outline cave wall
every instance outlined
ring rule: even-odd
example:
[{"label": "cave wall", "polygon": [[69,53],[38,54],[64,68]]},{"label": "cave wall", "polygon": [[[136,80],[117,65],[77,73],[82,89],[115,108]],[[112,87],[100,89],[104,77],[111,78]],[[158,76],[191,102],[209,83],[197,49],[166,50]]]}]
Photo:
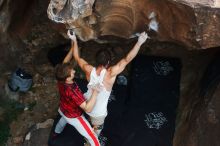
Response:
[{"label": "cave wall", "polygon": [[[179,111],[178,113],[176,130],[174,140],[174,145],[177,146],[208,146],[206,145],[218,146],[220,142],[217,137],[219,137],[220,133],[219,120],[220,112],[219,106],[219,98],[220,94],[219,89],[220,83],[219,64],[220,66],[219,53],[219,48],[216,48],[216,52],[210,53],[211,52],[206,52],[209,61],[205,63],[201,60],[202,67],[196,69],[195,73],[198,76],[191,77],[189,78],[194,80],[192,82],[188,81],[188,87],[183,90],[182,91],[181,99],[179,107]],[[188,75],[185,73],[183,77],[184,78]],[[184,82],[188,80],[183,79]],[[193,75],[194,73],[189,74]]]},{"label": "cave wall", "polygon": [[[15,69],[16,67],[21,66],[33,64],[32,60],[30,60],[30,56],[35,56],[33,55],[39,54],[46,48],[52,47],[66,42],[67,40],[58,32],[53,29],[53,25],[47,16],[46,11],[49,1],[39,1],[35,0],[31,1],[26,0],[21,3],[20,1],[2,0],[0,3],[0,47],[1,51],[0,56],[1,61],[0,64],[0,71],[10,71]],[[45,58],[42,60],[47,61],[47,59]]]},{"label": "cave wall", "polygon": [[21,59],[22,52],[24,51],[25,46],[22,41],[19,35],[23,33],[24,32],[24,28],[28,28],[30,27],[26,27],[27,18],[27,14],[29,14],[30,10],[32,7],[35,1],[31,1],[25,0],[23,4],[18,1],[4,0],[0,2],[0,31],[1,38],[0,36],[0,43],[1,53],[0,57],[1,61],[0,66],[1,71],[14,68],[15,66],[15,62],[20,63]]}]

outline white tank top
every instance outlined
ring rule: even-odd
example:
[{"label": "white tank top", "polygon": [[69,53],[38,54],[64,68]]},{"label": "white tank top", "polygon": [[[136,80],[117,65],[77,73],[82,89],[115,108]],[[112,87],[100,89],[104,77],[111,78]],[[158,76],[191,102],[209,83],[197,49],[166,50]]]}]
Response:
[{"label": "white tank top", "polygon": [[88,89],[86,93],[84,93],[85,98],[88,100],[90,97],[91,99],[92,90],[90,89],[94,88],[98,90],[99,92],[97,96],[96,102],[94,107],[92,111],[90,113],[86,113],[89,115],[93,117],[107,116],[107,106],[109,97],[111,92],[106,90],[105,85],[104,87],[103,81],[106,71],[106,69],[101,70],[99,77],[96,73],[96,69],[94,68],[93,68],[90,75],[90,80],[87,86]]}]

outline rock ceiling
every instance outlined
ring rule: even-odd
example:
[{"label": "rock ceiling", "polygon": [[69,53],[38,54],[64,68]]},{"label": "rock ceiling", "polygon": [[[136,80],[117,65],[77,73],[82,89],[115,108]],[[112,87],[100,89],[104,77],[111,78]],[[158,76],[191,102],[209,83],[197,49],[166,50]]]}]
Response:
[{"label": "rock ceiling", "polygon": [[198,7],[203,6],[215,8],[220,8],[220,0],[173,0],[187,5],[188,5],[192,7]]},{"label": "rock ceiling", "polygon": [[[147,31],[153,41],[161,41],[172,42],[184,45],[191,49],[205,49],[220,46],[220,0],[95,0],[48,0],[48,5],[47,13],[49,19],[53,20],[53,24],[56,25],[60,23],[65,24],[65,27],[69,29],[74,29],[77,35],[82,41],[106,39],[106,36],[113,36],[128,39],[136,36],[143,31]],[[0,33],[6,32],[9,26],[19,20],[11,15],[17,13],[16,9],[25,9],[18,12],[24,12],[28,13],[27,9],[34,7],[34,1],[24,0],[23,4],[10,0],[0,0]],[[58,27],[57,31],[64,31],[63,27]],[[26,24],[21,24],[19,25],[23,26]],[[23,22],[23,16],[21,16],[22,20]]]},{"label": "rock ceiling", "polygon": [[[49,18],[59,23],[65,23],[67,28],[73,29],[81,40],[85,41],[98,38],[101,36],[105,36],[110,35],[125,38],[129,38],[133,37],[142,31],[147,31],[152,35],[152,39],[160,41],[168,41],[183,44],[190,48],[203,49],[219,46],[220,42],[220,35],[219,31],[220,25],[220,11],[218,8],[220,5],[218,0],[177,0],[173,1],[163,0],[143,0],[139,1],[133,0],[98,0],[94,1],[72,0],[63,0],[62,2],[55,0],[51,0],[48,9],[48,14]],[[157,27],[156,29],[149,29],[150,24]]]}]

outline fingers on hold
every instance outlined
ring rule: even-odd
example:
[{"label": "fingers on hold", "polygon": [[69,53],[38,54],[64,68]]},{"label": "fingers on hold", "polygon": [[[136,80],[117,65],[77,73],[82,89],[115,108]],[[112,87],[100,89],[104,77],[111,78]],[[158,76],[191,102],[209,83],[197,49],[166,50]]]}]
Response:
[{"label": "fingers on hold", "polygon": [[75,34],[75,32],[74,31],[69,29],[67,33],[69,36],[74,36]]}]

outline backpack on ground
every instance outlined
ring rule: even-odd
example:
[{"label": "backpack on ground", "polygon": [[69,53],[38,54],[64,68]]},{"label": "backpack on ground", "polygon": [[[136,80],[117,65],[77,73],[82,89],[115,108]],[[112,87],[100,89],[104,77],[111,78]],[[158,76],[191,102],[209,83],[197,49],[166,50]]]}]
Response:
[{"label": "backpack on ground", "polygon": [[33,81],[32,76],[23,69],[19,68],[17,68],[15,72],[13,72],[8,82],[8,85],[10,89],[11,90],[15,92],[16,91],[20,91],[25,92],[29,90],[32,85]]}]

